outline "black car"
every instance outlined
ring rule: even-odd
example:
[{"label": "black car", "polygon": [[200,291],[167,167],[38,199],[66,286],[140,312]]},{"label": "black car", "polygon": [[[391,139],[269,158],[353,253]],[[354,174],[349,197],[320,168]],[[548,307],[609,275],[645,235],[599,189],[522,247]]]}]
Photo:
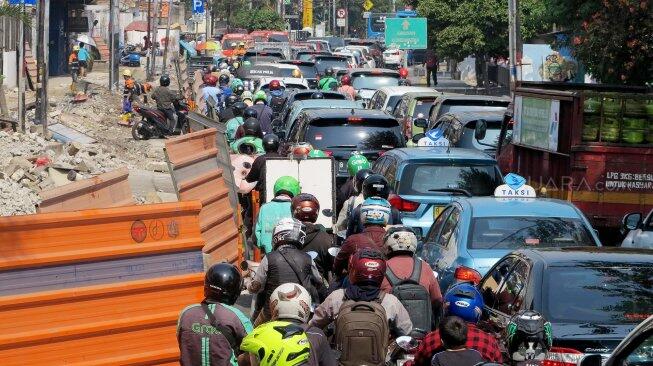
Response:
[{"label": "black car", "polygon": [[294,58],[295,59],[302,61],[314,61],[314,57],[319,55],[323,55],[327,56],[332,54],[331,53],[327,51],[302,50],[295,53]]},{"label": "black car", "polygon": [[641,366],[653,364],[653,316],[650,316],[633,330],[614,350],[605,363],[601,358],[594,355],[586,357],[579,366],[613,366],[634,365]]},{"label": "black car", "polygon": [[254,50],[249,50],[244,54],[243,58],[243,62],[248,61],[253,64],[260,62],[274,62],[282,60],[286,58],[281,50],[264,50],[260,51]]},{"label": "black car", "polygon": [[396,148],[405,146],[405,141],[399,125],[393,117],[383,112],[377,110],[351,109],[315,109],[302,112],[288,134],[288,138],[285,144],[287,150],[293,143],[302,142],[310,143],[313,147],[324,151],[335,158],[337,166],[337,179],[340,184],[348,177],[347,162],[353,151],[357,151],[366,156],[372,162],[387,151]]},{"label": "black car", "polygon": [[334,71],[337,70],[347,69],[349,67],[348,58],[344,56],[332,55],[315,55],[314,59],[316,67],[320,76],[324,75],[326,68],[330,67],[334,69]]},{"label": "black car", "polygon": [[[280,132],[276,129],[285,127],[285,122],[288,114],[292,105],[296,101],[307,100],[312,98],[313,94],[319,90],[301,90],[297,89],[292,91],[287,95],[285,103],[279,115],[278,120],[273,121],[273,128],[275,128],[275,132]],[[347,99],[345,95],[341,93],[333,91],[320,91],[323,95],[324,99],[335,99],[342,100]]]},{"label": "black car", "polygon": [[517,250],[505,256],[490,269],[480,282],[479,288],[484,300],[484,314],[479,326],[496,334],[506,335],[505,328],[511,316],[523,309],[530,309],[540,312],[552,324],[553,346],[548,356],[549,360],[567,360],[565,364],[576,365],[587,354],[609,355],[637,324],[653,314],[653,250],[609,247],[572,247],[564,248],[530,249]]},{"label": "black car", "polygon": [[283,60],[278,63],[285,64],[290,64],[298,66],[302,74],[303,78],[307,80],[310,89],[316,89],[318,85],[318,71],[315,65],[315,62],[311,61],[291,60]]}]

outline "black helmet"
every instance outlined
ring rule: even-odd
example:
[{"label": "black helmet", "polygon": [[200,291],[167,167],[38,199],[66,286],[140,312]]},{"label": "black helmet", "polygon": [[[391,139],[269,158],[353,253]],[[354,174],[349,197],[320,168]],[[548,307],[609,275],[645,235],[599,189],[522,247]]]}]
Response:
[{"label": "black helmet", "polygon": [[233,103],[232,110],[234,116],[239,117],[237,116],[242,116],[244,111],[247,107],[246,104],[240,101]]},{"label": "black helmet", "polygon": [[164,74],[160,76],[160,78],[159,82],[160,86],[162,86],[166,87],[170,85],[170,77],[166,74]]},{"label": "black helmet", "polygon": [[361,193],[363,183],[366,178],[373,174],[372,170],[368,169],[360,169],[356,174],[353,179],[354,189],[355,193],[357,194]]},{"label": "black helmet", "polygon": [[324,72],[325,76],[334,76],[334,69],[331,67],[327,67]]},{"label": "black helmet", "polygon": [[280,141],[277,135],[273,134],[266,134],[262,139],[263,149],[264,147],[265,152],[277,152],[280,144]]},{"label": "black helmet", "polygon": [[236,68],[233,66],[229,66],[228,69],[228,70],[233,76],[236,72]]},{"label": "black helmet", "polygon": [[363,182],[362,187],[362,191],[364,198],[377,197],[387,199],[389,195],[390,191],[389,183],[386,178],[381,175],[377,174],[370,174]]},{"label": "black helmet", "polygon": [[541,314],[535,311],[529,310],[521,310],[514,315],[510,320],[506,329],[507,342],[510,358],[515,361],[536,360],[543,360],[547,352],[552,347],[552,335],[551,324],[543,318]]},{"label": "black helmet", "polygon": [[219,85],[223,86],[229,84],[230,80],[230,78],[229,76],[225,74],[221,74],[218,79]]},{"label": "black helmet", "polygon": [[233,89],[233,93],[236,95],[240,96],[244,93],[245,89],[244,86],[239,84],[240,85],[236,85]]},{"label": "black helmet", "polygon": [[247,108],[246,108],[243,114],[243,118],[246,119],[252,118],[257,119],[258,115],[258,113],[256,109],[249,107]]},{"label": "black helmet", "polygon": [[225,105],[226,107],[230,107],[234,105],[236,103],[240,101],[240,98],[237,96],[232,94],[227,97],[225,101]]},{"label": "black helmet", "polygon": [[311,95],[311,99],[324,99],[324,94],[318,90]]},{"label": "black helmet", "polygon": [[218,66],[217,65],[213,65],[210,70],[212,72],[218,72],[219,70]]},{"label": "black helmet", "polygon": [[259,122],[257,119],[253,118],[247,118],[242,126],[244,131],[244,135],[247,136],[261,137],[262,133],[261,127]]},{"label": "black helmet", "polygon": [[204,296],[208,302],[218,302],[230,305],[234,304],[240,294],[242,285],[242,279],[240,271],[234,266],[228,263],[220,263],[212,265],[205,274],[204,289]]}]

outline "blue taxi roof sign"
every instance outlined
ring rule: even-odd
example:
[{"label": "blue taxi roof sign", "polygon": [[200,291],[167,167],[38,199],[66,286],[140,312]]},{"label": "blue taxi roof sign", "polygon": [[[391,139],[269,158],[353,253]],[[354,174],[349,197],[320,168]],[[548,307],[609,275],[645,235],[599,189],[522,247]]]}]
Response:
[{"label": "blue taxi roof sign", "polygon": [[513,173],[508,173],[504,178],[504,184],[497,187],[494,192],[494,196],[498,198],[536,198],[536,193],[533,187],[526,184],[526,179],[518,175]]}]

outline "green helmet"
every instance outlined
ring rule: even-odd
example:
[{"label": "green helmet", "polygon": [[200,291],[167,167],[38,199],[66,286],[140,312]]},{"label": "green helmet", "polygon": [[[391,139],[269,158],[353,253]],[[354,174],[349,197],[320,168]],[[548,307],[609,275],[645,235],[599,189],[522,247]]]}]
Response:
[{"label": "green helmet", "polygon": [[328,157],[328,156],[324,151],[317,149],[313,150],[311,150],[308,155],[308,158],[319,158]]},{"label": "green helmet", "polygon": [[368,160],[365,156],[358,154],[354,154],[348,159],[347,166],[348,171],[351,177],[355,176],[358,171],[362,169],[370,169],[370,164]]},{"label": "green helmet", "polygon": [[262,90],[258,90],[254,95],[254,102],[256,102],[260,100],[265,101],[263,102],[267,101],[267,97],[266,93]]},{"label": "green helmet", "polygon": [[242,351],[250,353],[257,356],[260,366],[268,366],[279,365],[288,366],[303,365],[309,360],[310,354],[310,344],[307,336],[302,327],[299,325],[284,321],[272,321],[263,324],[257,327],[242,340],[240,347]]},{"label": "green helmet", "polygon": [[243,81],[242,80],[238,78],[234,78],[231,82],[231,84],[230,86],[232,89],[236,87],[237,86],[242,85],[240,86],[244,85]]},{"label": "green helmet", "polygon": [[285,192],[291,194],[293,198],[298,195],[301,191],[300,190],[300,185],[297,179],[293,177],[289,176],[282,176],[275,181],[274,188],[274,194],[277,195],[281,192]]}]

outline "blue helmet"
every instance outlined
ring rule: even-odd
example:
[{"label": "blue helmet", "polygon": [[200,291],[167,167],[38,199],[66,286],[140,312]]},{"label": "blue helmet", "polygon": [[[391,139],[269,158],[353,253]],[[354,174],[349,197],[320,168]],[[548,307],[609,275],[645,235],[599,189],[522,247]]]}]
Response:
[{"label": "blue helmet", "polygon": [[460,283],[450,288],[446,293],[443,299],[445,315],[452,315],[457,316],[470,323],[477,323],[481,317],[484,304],[482,296],[478,290],[472,285],[468,283]]},{"label": "blue helmet", "polygon": [[391,207],[388,201],[379,197],[371,197],[366,199],[361,205],[360,212],[360,219],[363,225],[387,225],[391,214]]}]

